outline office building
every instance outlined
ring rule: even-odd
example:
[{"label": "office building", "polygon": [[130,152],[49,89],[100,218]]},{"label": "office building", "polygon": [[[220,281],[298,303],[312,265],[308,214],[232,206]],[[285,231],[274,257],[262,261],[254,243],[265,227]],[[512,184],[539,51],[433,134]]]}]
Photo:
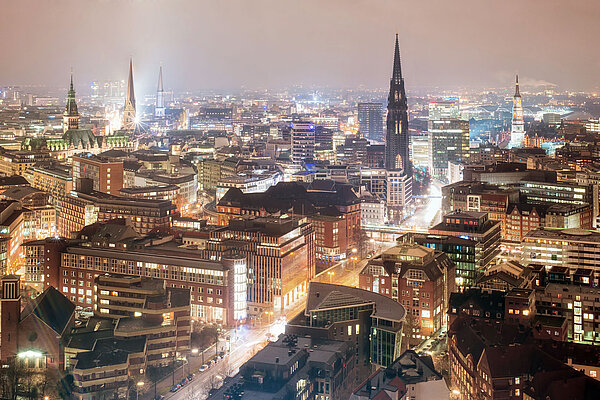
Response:
[{"label": "office building", "polygon": [[376,366],[386,367],[399,357],[402,338],[402,329],[406,314],[405,308],[399,303],[387,296],[374,292],[346,286],[315,282],[310,282],[305,311],[289,321],[286,327],[286,333],[296,335],[300,337],[307,335],[335,340],[342,340],[357,343],[358,362],[369,362]]},{"label": "office building", "polygon": [[71,237],[86,226],[96,222],[101,222],[116,218],[126,218],[141,235],[159,228],[169,228],[176,207],[170,201],[162,200],[153,200],[139,199],[117,196],[95,191],[91,188],[92,184],[91,179],[79,179],[80,189],[71,193],[63,200],[58,224],[60,234],[65,237]]},{"label": "office building", "polygon": [[384,137],[383,134],[383,105],[380,103],[358,103],[358,114],[359,132],[365,137],[371,140],[382,141]]},{"label": "office building", "polygon": [[145,358],[148,365],[169,363],[175,357],[186,354],[190,351],[190,337],[191,333],[190,312],[190,288],[167,287],[165,280],[137,276],[114,274],[109,274],[98,275],[94,281],[94,314],[99,317],[106,317],[117,320],[115,331],[116,337],[130,338],[142,335],[146,335],[146,343],[149,353]]},{"label": "office building", "polygon": [[60,213],[61,202],[73,189],[72,168],[67,165],[53,161],[37,163],[26,171],[25,177],[34,189],[35,188],[51,194],[52,202]]},{"label": "office building", "polygon": [[42,150],[37,151],[35,150],[6,150],[0,147],[0,174],[7,176],[17,175],[24,176],[27,170],[35,165],[36,163],[51,160],[50,152]]},{"label": "office building", "polygon": [[24,243],[27,266],[42,262],[44,270],[44,287],[52,286],[61,290],[73,303],[84,308],[93,307],[95,278],[106,273],[164,279],[168,287],[187,288],[191,293],[191,317],[200,321],[224,324],[230,326],[246,319],[247,303],[247,281],[246,258],[243,254],[233,251],[223,252],[219,260],[210,260],[193,245],[188,246],[174,240],[172,235],[161,235],[141,236],[123,220],[115,220],[105,223],[91,225],[82,230],[76,240],[58,239],[48,239]]},{"label": "office building", "polygon": [[380,255],[370,260],[359,275],[359,288],[382,294],[400,303],[407,311],[406,323],[412,324],[412,332],[408,334],[408,340],[416,344],[422,339],[428,338],[435,332],[446,326],[446,312],[448,308],[450,293],[455,291],[455,266],[444,253],[412,243],[401,243],[385,251]]},{"label": "office building", "polygon": [[[341,247],[333,253],[328,253],[325,249],[332,246],[320,241],[321,237],[326,237],[319,234],[315,239],[315,245],[322,256],[317,258],[330,262],[326,256],[333,256],[348,257],[351,253],[353,248],[358,248],[360,239],[360,200],[351,185],[328,180],[317,179],[309,183],[297,182],[281,182],[262,193],[244,193],[236,188],[231,188],[221,199],[217,205],[218,225],[227,225],[229,220],[241,216],[280,216],[285,214],[299,218],[309,217],[309,221],[317,215],[336,217],[344,222],[338,224],[337,228],[345,230],[345,247]],[[322,235],[333,233],[334,226],[330,226]],[[335,221],[331,220],[329,224],[333,225]]]},{"label": "office building", "polygon": [[443,181],[447,180],[449,162],[463,162],[468,160],[469,154],[469,121],[465,121],[456,119],[429,119],[428,124],[429,158],[429,171],[431,175]]},{"label": "office building", "polygon": [[[457,268],[457,277],[462,277],[465,286],[474,284],[477,279],[488,267],[494,263],[494,259],[500,252],[500,246],[501,234],[500,223],[488,219],[487,213],[468,211],[463,212],[459,211],[455,211],[448,214],[442,218],[442,222],[429,229],[429,233],[433,235],[446,236],[452,236],[476,242],[475,249],[475,264],[476,270],[463,269]],[[471,267],[468,263],[462,267]]]},{"label": "office building", "polygon": [[478,245],[476,241],[456,236],[427,234],[420,234],[416,233],[405,239],[412,240],[416,244],[442,252],[448,256],[455,266],[455,280],[457,288],[461,290],[474,285],[479,268],[476,261],[476,254]]},{"label": "office building", "polygon": [[221,260],[222,255],[234,250],[245,255],[248,263],[248,300],[249,314],[261,318],[265,311],[280,311],[288,309],[306,293],[308,283],[315,275],[315,248],[313,228],[306,218],[298,220],[290,218],[261,218],[230,219],[228,226],[210,231],[210,239],[206,244],[206,252],[211,259]]},{"label": "office building", "polygon": [[308,122],[293,122],[291,130],[291,159],[294,164],[300,165],[305,162],[311,162],[314,160],[315,142],[315,127],[314,123]]},{"label": "office building", "polygon": [[384,168],[385,160],[385,145],[372,145],[367,146],[366,153],[366,166],[370,168],[380,168],[378,169]]},{"label": "office building", "polygon": [[523,239],[523,258],[525,263],[540,264],[545,265],[547,269],[554,267],[562,267],[573,273],[579,269],[588,269],[593,272],[592,285],[600,285],[600,232],[582,229],[564,229],[540,228],[529,232]]},{"label": "office building", "polygon": [[460,107],[458,98],[451,99],[447,99],[439,101],[433,101],[429,103],[428,108],[428,117],[429,121],[441,120],[448,119],[460,119]]},{"label": "office building", "polygon": [[[124,180],[123,161],[113,161],[105,157],[98,156],[88,153],[83,153],[72,157],[72,163],[73,173],[72,171],[73,182],[77,183],[82,178],[87,178],[93,181],[92,190],[117,196],[123,187]],[[75,189],[78,190],[77,186]]]}]

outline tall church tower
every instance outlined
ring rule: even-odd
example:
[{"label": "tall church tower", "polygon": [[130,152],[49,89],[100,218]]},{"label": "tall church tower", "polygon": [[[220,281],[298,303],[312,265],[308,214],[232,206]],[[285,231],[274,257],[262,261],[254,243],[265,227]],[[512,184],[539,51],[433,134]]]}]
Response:
[{"label": "tall church tower", "polygon": [[518,147],[522,147],[524,143],[524,136],[525,134],[524,123],[522,101],[520,93],[519,86],[518,75],[516,75],[516,81],[515,94],[513,100],[512,120],[510,141],[508,146],[509,148]]},{"label": "tall church tower", "polygon": [[395,171],[402,170],[406,176],[412,176],[412,166],[409,156],[408,110],[403,77],[402,77],[398,35],[396,36],[394,60],[392,77],[390,83],[390,89],[388,99],[388,108],[387,123],[385,165],[386,170],[391,171]]},{"label": "tall church tower", "polygon": [[162,73],[162,65],[159,70],[158,84],[156,101],[155,112],[155,118],[164,118],[165,116],[164,93]]},{"label": "tall church tower", "polygon": [[134,130],[136,122],[136,106],[134,89],[133,78],[132,60],[130,59],[129,73],[127,90],[123,116],[123,128],[127,130]]},{"label": "tall church tower", "polygon": [[70,84],[70,88],[67,95],[67,100],[65,110],[63,114],[63,133],[70,129],[78,129],[79,125],[79,116],[76,102],[75,97],[75,92],[73,82],[73,76],[71,72]]},{"label": "tall church tower", "polygon": [[398,34],[396,36],[393,70],[388,99],[388,107],[386,141],[385,148],[386,190],[386,203],[388,207],[388,214],[390,221],[399,223],[406,212],[406,207],[413,202],[412,193],[412,165],[409,156],[408,110],[403,77],[402,77]]},{"label": "tall church tower", "polygon": [[2,295],[0,299],[0,327],[2,334],[0,337],[0,360],[5,361],[17,355],[18,328],[20,317],[20,280],[19,276],[13,275],[8,275],[1,278],[2,291]]}]

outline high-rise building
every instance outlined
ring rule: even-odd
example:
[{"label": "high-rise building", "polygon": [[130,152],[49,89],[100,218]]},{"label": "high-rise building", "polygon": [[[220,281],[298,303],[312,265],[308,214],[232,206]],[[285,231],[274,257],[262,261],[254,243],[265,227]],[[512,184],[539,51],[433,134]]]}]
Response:
[{"label": "high-rise building", "polygon": [[401,170],[408,176],[412,176],[412,166],[409,156],[408,108],[401,68],[398,35],[396,36],[394,60],[392,77],[390,81],[390,88],[388,100],[387,130],[386,133],[386,157],[385,166],[388,171]]},{"label": "high-rise building", "polygon": [[379,141],[383,140],[383,105],[380,103],[358,103],[358,114],[359,130],[363,136],[369,139]]},{"label": "high-rise building", "polygon": [[455,99],[448,99],[441,101],[429,102],[429,121],[433,120],[450,119],[459,119],[460,115],[459,102],[457,98]]},{"label": "high-rise building", "polygon": [[308,122],[294,122],[292,126],[291,135],[291,148],[292,152],[291,157],[294,164],[301,164],[306,161],[312,162],[314,158],[315,144],[315,124]]},{"label": "high-rise building", "polygon": [[159,70],[159,75],[157,93],[155,111],[155,118],[165,118],[165,94],[163,86],[162,69],[162,65]]},{"label": "high-rise building", "polygon": [[509,145],[509,148],[518,147],[522,147],[524,139],[525,134],[522,101],[519,89],[518,74],[516,80],[515,94],[513,100],[513,107],[512,118],[511,133]]},{"label": "high-rise building", "polygon": [[[444,216],[441,222],[430,229],[429,233],[433,235],[458,237],[464,239],[475,242],[475,266],[471,263],[457,263],[456,272],[457,284],[462,287],[474,285],[477,279],[489,266],[493,264],[495,258],[500,252],[500,246],[501,232],[500,223],[488,219],[488,214],[474,211],[454,211]],[[468,248],[474,245],[467,243],[465,244],[457,244],[465,247],[465,254],[472,253]]]},{"label": "high-rise building", "polygon": [[[76,156],[73,156],[72,161],[73,169],[72,176],[76,186],[81,178],[87,178],[93,181],[93,190],[117,196],[120,195],[120,191],[123,187],[123,182],[124,178],[123,171],[123,161],[114,161],[105,157],[93,155],[89,153],[82,153]],[[80,188],[76,187],[76,190]]]},{"label": "high-rise building", "polygon": [[123,128],[127,130],[133,130],[135,126],[136,120],[136,103],[134,90],[133,77],[132,60],[130,59],[129,73],[127,90],[123,116]]},{"label": "high-rise building", "polygon": [[469,121],[448,118],[438,119],[431,119],[432,114],[430,108],[430,120],[428,121],[429,141],[429,171],[431,175],[444,181],[447,181],[448,161],[467,161],[469,154]]},{"label": "high-rise building", "polygon": [[66,105],[65,110],[63,114],[63,133],[70,129],[78,129],[79,125],[79,116],[77,106],[75,99],[75,92],[73,82],[73,77],[71,73],[70,88],[68,92]]}]

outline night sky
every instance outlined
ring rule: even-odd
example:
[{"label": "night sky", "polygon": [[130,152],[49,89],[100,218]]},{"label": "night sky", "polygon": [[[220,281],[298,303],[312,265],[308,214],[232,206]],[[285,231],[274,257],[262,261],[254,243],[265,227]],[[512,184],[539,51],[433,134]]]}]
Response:
[{"label": "night sky", "polygon": [[1,41],[0,85],[21,84],[65,85],[72,65],[78,86],[88,85],[92,80],[126,79],[129,56],[133,56],[137,90],[142,94],[154,91],[159,64],[163,64],[166,89],[184,90],[252,88],[279,88],[298,84],[350,88],[355,87],[382,88],[387,87],[392,65],[394,34],[399,32],[404,73],[408,88],[439,87],[447,88],[511,86],[516,71],[522,76],[523,85],[550,83],[564,89],[591,90],[600,86],[600,54],[597,50],[597,39],[600,35],[600,1],[514,0],[214,0],[137,0],[0,0],[0,29]]}]

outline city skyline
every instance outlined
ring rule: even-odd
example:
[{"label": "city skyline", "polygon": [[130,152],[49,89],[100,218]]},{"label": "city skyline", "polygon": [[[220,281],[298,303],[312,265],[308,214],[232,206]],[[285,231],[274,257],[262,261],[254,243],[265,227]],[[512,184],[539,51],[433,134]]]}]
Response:
[{"label": "city skyline", "polygon": [[[133,56],[140,96],[155,92],[157,70],[162,61],[165,71],[165,86],[176,91],[245,88],[279,88],[297,85],[345,88],[352,87],[385,88],[391,36],[399,33],[401,50],[407,60],[404,70],[408,88],[507,87],[515,73],[519,73],[523,86],[557,85],[561,88],[571,90],[596,89],[600,83],[594,72],[600,62],[585,37],[593,35],[594,24],[584,22],[600,13],[600,6],[588,2],[567,6],[555,1],[543,9],[537,0],[523,5],[514,1],[496,5],[492,11],[469,0],[444,4],[390,4],[381,1],[341,3],[333,1],[326,7],[316,9],[316,2],[284,6],[265,0],[250,6],[239,2],[211,5],[182,1],[175,7],[168,7],[167,3],[130,1],[124,4],[108,1],[89,3],[83,6],[71,1],[37,4],[38,13],[30,15],[26,3],[5,6],[6,23],[0,28],[0,33],[13,39],[6,41],[5,55],[13,61],[0,67],[3,85],[62,85],[70,67],[74,68],[77,87],[95,80],[126,79],[125,62]],[[555,49],[569,48],[564,54],[579,54],[566,63],[557,57]],[[15,35],[19,26],[26,18],[29,22],[27,34]],[[70,23],[48,25],[53,16]],[[570,29],[555,29],[559,24]],[[358,28],[370,25],[368,31]]]}]

